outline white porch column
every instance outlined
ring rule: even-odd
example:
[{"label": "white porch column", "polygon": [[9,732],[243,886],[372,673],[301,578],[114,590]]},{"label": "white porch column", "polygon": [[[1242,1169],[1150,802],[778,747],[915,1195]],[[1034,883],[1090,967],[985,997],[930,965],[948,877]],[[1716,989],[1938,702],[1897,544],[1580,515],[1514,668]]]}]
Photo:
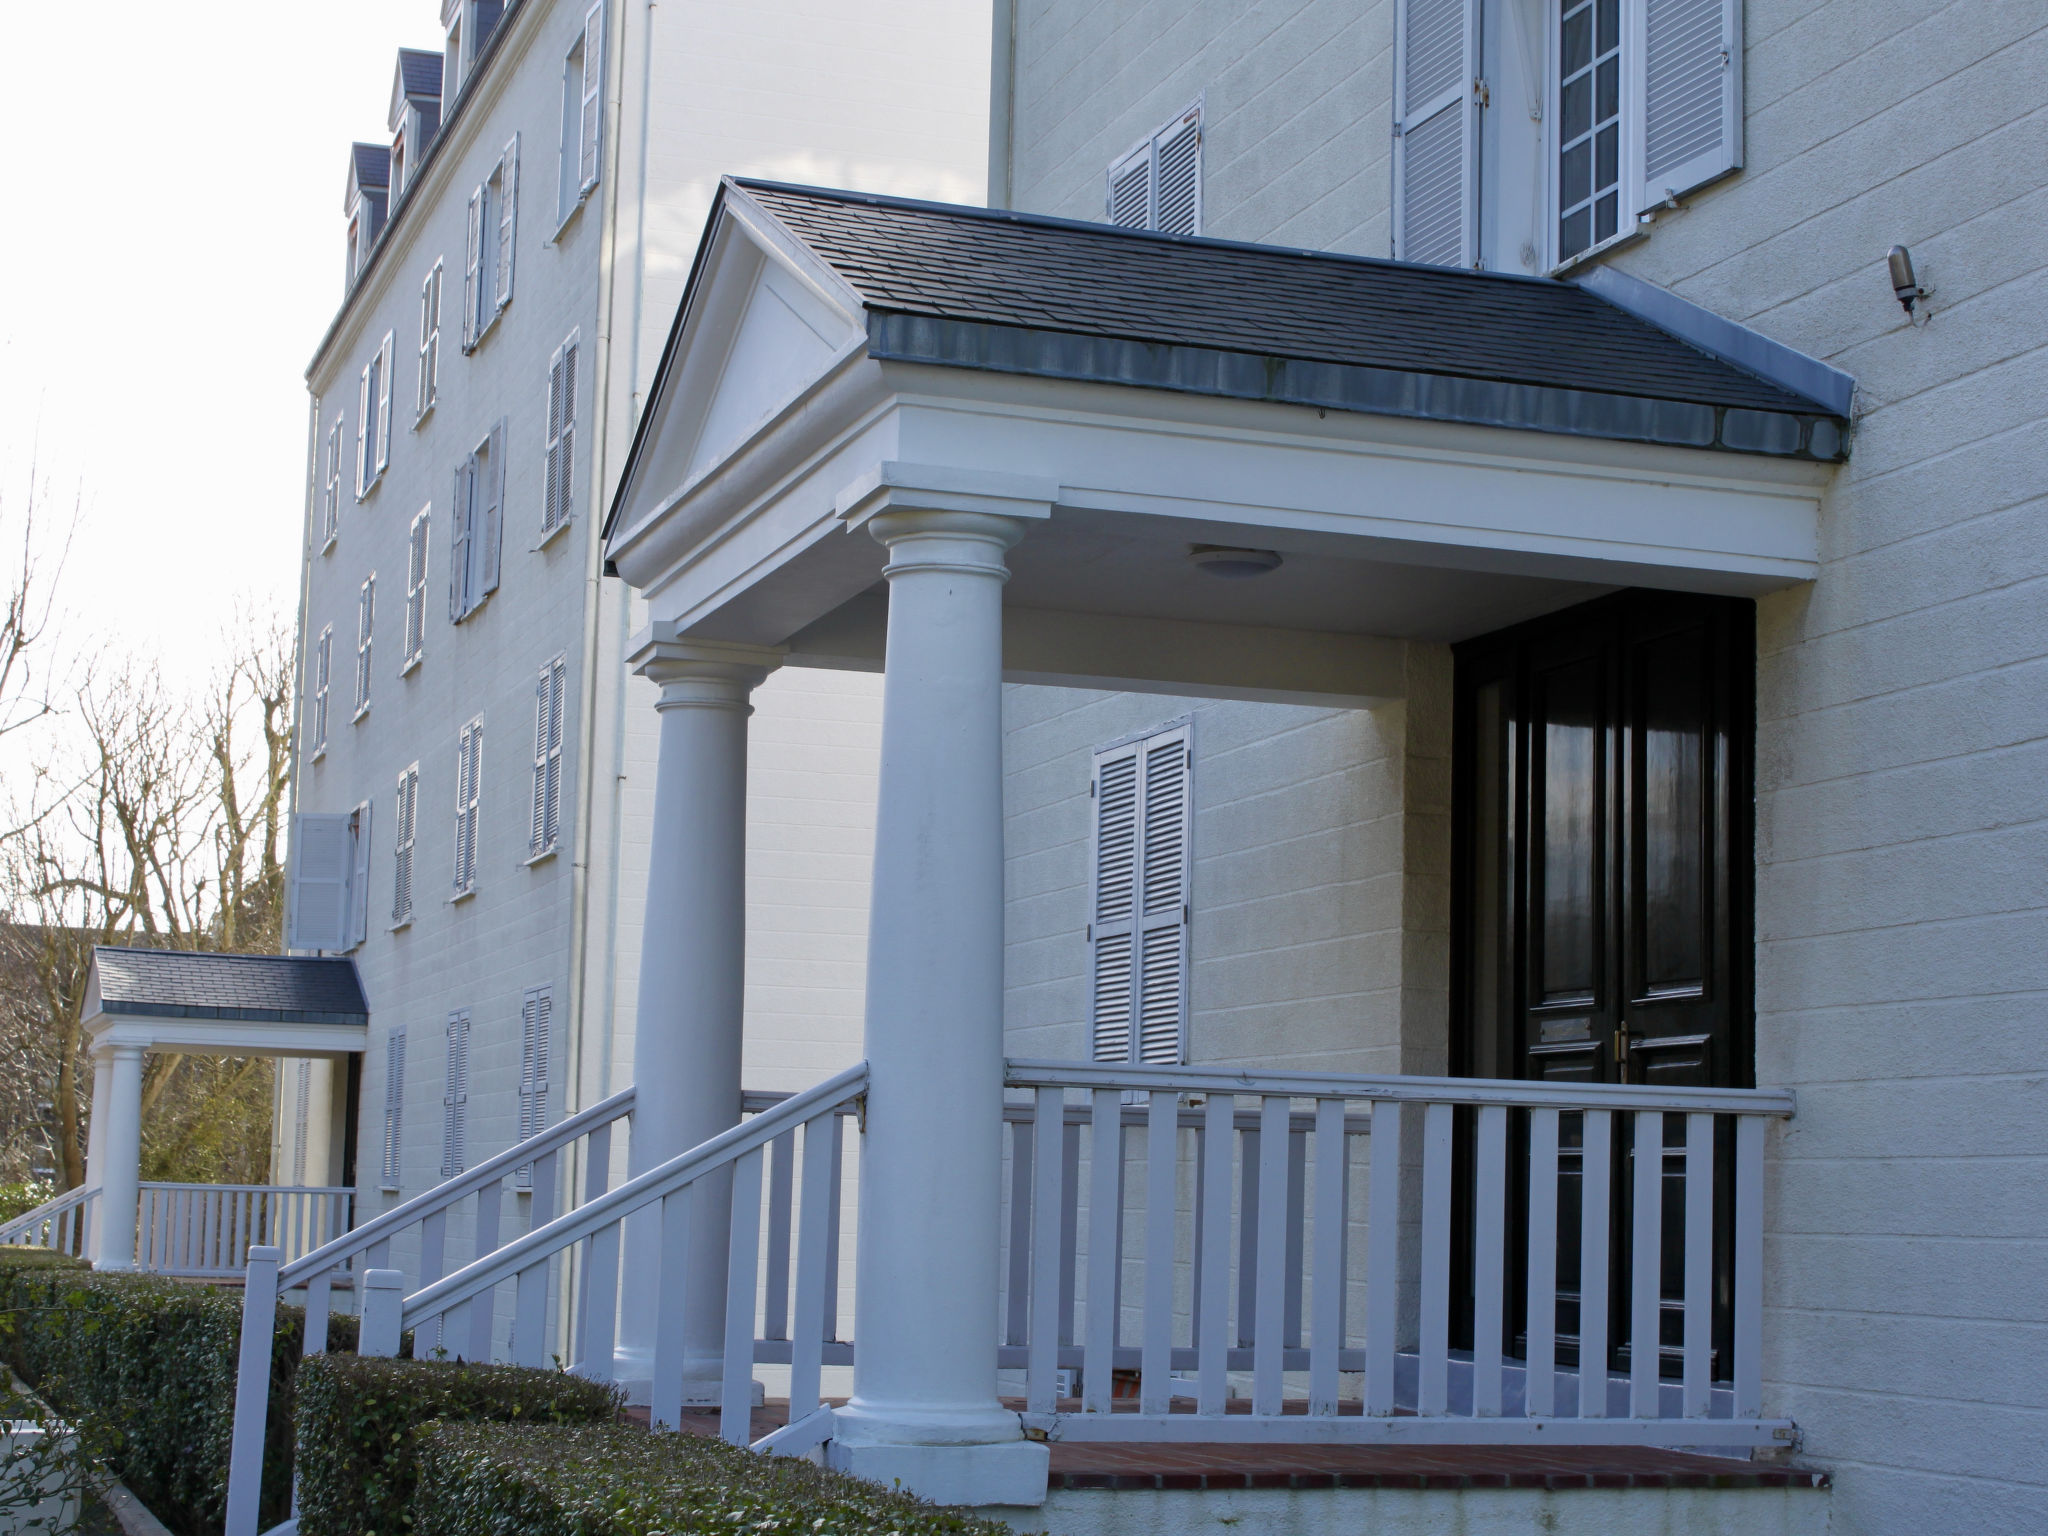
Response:
[{"label": "white porch column", "polygon": [[830,1454],[833,1465],[950,1504],[1039,1504],[1044,1497],[1048,1449],[1023,1439],[1016,1416],[996,1400],[1002,1043],[1003,891],[1001,628],[1005,554],[1026,528],[1016,515],[959,508],[997,499],[884,493],[866,526],[890,551],[883,737],[871,906],[865,1041],[871,1075],[861,1159],[855,1380],[851,1402],[838,1412]]},{"label": "white porch column", "polygon": [[[88,1176],[97,1179],[101,1190],[94,1268],[105,1270],[126,1270],[135,1268],[139,1190],[140,1122],[144,1047],[138,1044],[112,1043],[100,1046],[95,1053],[95,1120],[88,1142],[98,1144],[98,1168],[89,1165]],[[102,1081],[106,1086],[102,1104]]]},{"label": "white porch column", "polygon": [[[87,1146],[83,1187],[90,1189],[100,1184],[105,1164],[105,1142],[112,1083],[111,1067],[97,1050],[90,1054],[93,1073],[90,1118],[87,1129]],[[83,1233],[83,1256],[89,1260],[96,1257],[98,1250],[98,1224],[95,1220]]]},{"label": "white porch column", "polygon": [[[635,1177],[737,1124],[740,1118],[745,944],[745,844],[749,694],[781,660],[773,649],[672,638],[658,626],[640,636],[627,662],[659,685],[660,737],[634,1047],[635,1102],[629,1168]],[[728,1176],[721,1191],[715,1178],[700,1183],[690,1234],[684,1404],[716,1403],[721,1376],[730,1189]],[[657,1312],[682,1289],[668,1276],[658,1296],[659,1217],[628,1222],[616,1378],[641,1403],[651,1380]]]}]

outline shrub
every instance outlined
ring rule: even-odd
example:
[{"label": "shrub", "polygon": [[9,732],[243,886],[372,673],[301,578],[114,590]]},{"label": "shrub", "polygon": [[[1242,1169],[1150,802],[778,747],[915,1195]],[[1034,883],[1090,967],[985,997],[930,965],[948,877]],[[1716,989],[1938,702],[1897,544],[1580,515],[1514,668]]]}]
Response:
[{"label": "shrub", "polygon": [[[76,1260],[38,1250],[0,1250],[0,1348],[10,1365],[63,1415],[75,1419],[103,1444],[118,1475],[179,1536],[211,1536],[224,1519],[241,1309],[241,1293],[143,1275],[94,1272]],[[286,1517],[290,1503],[293,1393],[303,1347],[304,1311],[280,1306],[273,1345],[271,1398],[261,1509],[265,1528]],[[329,1348],[354,1349],[355,1318],[334,1315],[328,1327]]]},{"label": "shrub", "polygon": [[0,1222],[9,1221],[51,1200],[56,1193],[52,1186],[36,1181],[23,1181],[11,1183],[0,1183]]},{"label": "shrub", "polygon": [[422,1437],[413,1524],[417,1536],[684,1536],[688,1533],[766,1536],[1009,1536],[1005,1526],[820,1467],[801,1458],[763,1456],[716,1439],[680,1434],[654,1434],[629,1423],[555,1429],[443,1423]]},{"label": "shrub", "polygon": [[442,1361],[330,1356],[309,1361],[301,1372],[298,1399],[300,1529],[304,1536],[391,1536],[412,1526],[418,1431],[437,1419],[459,1419],[549,1425],[575,1424],[615,1418],[622,1403],[618,1389],[556,1371]]}]

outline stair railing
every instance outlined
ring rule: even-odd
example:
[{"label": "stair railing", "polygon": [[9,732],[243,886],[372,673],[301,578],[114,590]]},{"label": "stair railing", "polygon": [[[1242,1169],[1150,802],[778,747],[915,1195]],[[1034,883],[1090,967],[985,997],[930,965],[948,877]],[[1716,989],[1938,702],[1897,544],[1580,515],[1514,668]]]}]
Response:
[{"label": "stair railing", "polygon": [[85,1255],[89,1249],[92,1213],[99,1196],[99,1186],[74,1188],[0,1225],[0,1245],[39,1248],[72,1255]]}]

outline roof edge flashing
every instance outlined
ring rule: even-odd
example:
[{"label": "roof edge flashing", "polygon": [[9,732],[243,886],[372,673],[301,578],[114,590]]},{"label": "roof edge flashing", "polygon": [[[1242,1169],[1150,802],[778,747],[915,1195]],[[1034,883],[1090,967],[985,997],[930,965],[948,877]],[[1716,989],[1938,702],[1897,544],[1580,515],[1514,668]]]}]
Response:
[{"label": "roof edge flashing", "polygon": [[1851,418],[1856,382],[1853,376],[1661,287],[1607,265],[1595,265],[1567,280],[1720,360],[1807,399],[1845,421]]}]

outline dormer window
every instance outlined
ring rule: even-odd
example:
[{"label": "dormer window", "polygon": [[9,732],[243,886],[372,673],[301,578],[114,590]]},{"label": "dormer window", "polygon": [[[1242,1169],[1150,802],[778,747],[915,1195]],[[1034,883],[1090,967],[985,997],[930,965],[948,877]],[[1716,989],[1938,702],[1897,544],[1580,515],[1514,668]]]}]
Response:
[{"label": "dormer window", "polygon": [[441,116],[444,62],[442,54],[428,50],[400,49],[386,124],[394,133],[390,174],[391,195],[394,201],[403,196],[439,127]]},{"label": "dormer window", "polygon": [[443,0],[441,18],[446,38],[443,79],[444,100],[452,103],[495,31],[504,11],[504,0]]},{"label": "dormer window", "polygon": [[388,212],[392,153],[383,145],[358,143],[351,146],[350,167],[344,210],[349,225],[345,279],[351,286],[366,265],[380,235]]}]

